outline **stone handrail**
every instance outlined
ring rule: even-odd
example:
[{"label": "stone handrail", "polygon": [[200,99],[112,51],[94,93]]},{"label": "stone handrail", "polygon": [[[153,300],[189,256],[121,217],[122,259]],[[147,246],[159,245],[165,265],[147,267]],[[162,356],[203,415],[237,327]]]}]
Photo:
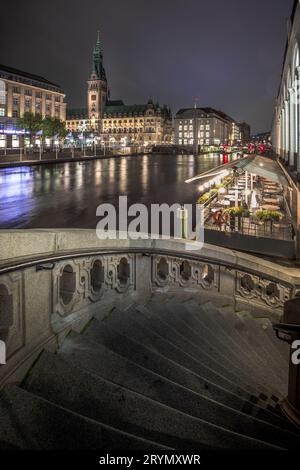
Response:
[{"label": "stone handrail", "polygon": [[277,315],[277,320],[281,316],[285,302],[300,293],[300,272],[296,269],[284,267],[250,255],[206,244],[201,250],[196,243],[183,240],[132,240],[128,239],[110,240],[99,240],[94,230],[13,230],[0,232],[0,339],[7,343],[7,364],[0,367],[0,384],[21,379],[43,347],[55,349],[71,328],[80,329],[100,309],[104,314],[120,301],[123,305],[127,302],[144,301],[156,290],[176,291],[180,288],[197,293],[201,292],[203,299],[218,298],[225,303],[233,303],[235,307],[265,310],[267,315]]}]

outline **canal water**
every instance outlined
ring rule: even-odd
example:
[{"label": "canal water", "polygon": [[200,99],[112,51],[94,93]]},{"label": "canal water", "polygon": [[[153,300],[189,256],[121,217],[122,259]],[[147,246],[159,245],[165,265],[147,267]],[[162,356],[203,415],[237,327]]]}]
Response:
[{"label": "canal water", "polygon": [[[113,203],[117,208],[119,195],[127,195],[129,204],[142,203],[149,207],[151,203],[183,204],[194,203],[199,193],[198,188],[199,182],[186,184],[185,180],[228,161],[228,156],[216,154],[196,155],[149,155],[112,158],[82,162],[52,164],[39,166],[4,169],[0,169],[0,228],[4,229],[13,228],[95,228],[99,219],[96,215],[96,207],[102,203]],[[236,157],[232,155],[229,160]]]}]

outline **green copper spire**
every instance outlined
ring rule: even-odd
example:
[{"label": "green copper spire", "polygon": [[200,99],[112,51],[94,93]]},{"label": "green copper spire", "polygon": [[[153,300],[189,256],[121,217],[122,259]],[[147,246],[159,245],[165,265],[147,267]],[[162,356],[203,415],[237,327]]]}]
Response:
[{"label": "green copper spire", "polygon": [[97,76],[100,79],[106,80],[106,76],[105,71],[103,65],[103,57],[101,44],[100,37],[100,33],[98,30],[97,35],[97,39],[95,47],[93,53],[93,71]]}]

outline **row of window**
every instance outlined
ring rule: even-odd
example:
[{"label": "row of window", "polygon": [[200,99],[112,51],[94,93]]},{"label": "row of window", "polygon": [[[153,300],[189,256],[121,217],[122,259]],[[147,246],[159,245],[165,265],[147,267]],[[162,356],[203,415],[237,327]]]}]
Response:
[{"label": "row of window", "polygon": [[[193,130],[194,126],[192,125],[188,125],[190,126],[186,125],[182,126],[183,125],[179,125],[179,131],[185,130],[185,131],[189,129],[189,130]],[[200,130],[204,130],[205,127],[206,130],[210,130],[210,126],[208,123],[204,128],[204,124],[200,125]]]},{"label": "row of window", "polygon": [[[179,125],[188,124],[193,124],[194,120],[192,119],[188,119],[190,120],[182,120],[184,121],[180,120],[179,122]],[[198,119],[198,121],[202,124],[204,124],[205,122],[205,120],[203,119]],[[207,124],[211,123],[210,122],[209,118],[208,120],[207,118],[206,123]]]},{"label": "row of window", "polygon": [[[179,139],[179,145],[193,145],[194,143],[194,139]],[[199,144],[202,145],[210,145],[210,141],[209,139],[203,140],[205,139],[200,139]]]},{"label": "row of window", "polygon": [[[180,137],[178,138],[183,138],[181,137],[188,138],[188,137],[192,138],[194,137],[194,133],[192,132],[183,132],[185,133],[179,132],[178,136]],[[205,134],[202,130],[202,132],[200,132],[200,137],[203,138],[205,137],[208,138],[210,137],[210,132],[206,132]]]},{"label": "row of window", "polygon": [[108,128],[104,129],[104,132],[109,134],[112,133],[138,133],[142,132],[149,133],[153,133],[155,132],[155,128],[148,127],[146,128],[128,128],[130,129],[122,128]]},{"label": "row of window", "polygon": [[[51,101],[52,101],[54,95],[54,101],[56,102],[60,102],[62,101],[62,97],[58,95],[46,94],[45,97],[46,100]],[[25,89],[24,91],[24,95],[27,96],[33,96],[33,90],[29,89]],[[38,98],[42,99],[43,97],[43,92],[39,91],[35,91],[35,97]],[[13,93],[20,94],[21,92],[21,91],[20,87],[13,86]]]}]

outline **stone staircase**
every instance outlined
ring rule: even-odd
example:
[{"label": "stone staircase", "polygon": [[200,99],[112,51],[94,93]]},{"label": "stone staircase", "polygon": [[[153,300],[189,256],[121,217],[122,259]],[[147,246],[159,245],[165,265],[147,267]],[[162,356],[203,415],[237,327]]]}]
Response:
[{"label": "stone staircase", "polygon": [[270,321],[265,318],[255,318],[245,311],[234,313],[231,307],[218,307],[209,301],[203,302],[195,297],[157,294],[145,305],[132,304],[123,309],[115,308],[104,318],[93,318],[80,334],[71,330],[56,354],[44,350],[20,386],[8,385],[2,390],[0,400],[0,448],[53,449],[188,449],[258,449],[295,448],[300,445],[300,431],[281,414],[278,403],[287,394],[288,346],[276,339]]}]

